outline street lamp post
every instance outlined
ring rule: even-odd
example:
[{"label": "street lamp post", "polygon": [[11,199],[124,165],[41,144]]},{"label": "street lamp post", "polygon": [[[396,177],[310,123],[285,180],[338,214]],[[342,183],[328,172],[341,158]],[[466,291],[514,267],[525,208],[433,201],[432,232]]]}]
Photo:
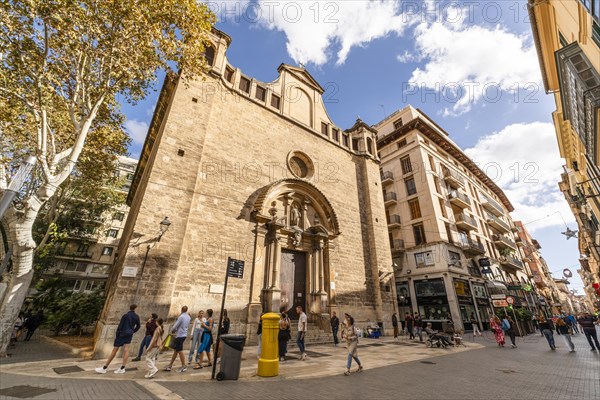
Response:
[{"label": "street lamp post", "polygon": [[166,216],[160,223],[160,230],[157,238],[150,244],[148,244],[146,250],[143,262],[141,268],[139,277],[137,281],[135,293],[133,303],[135,303],[138,297],[140,285],[142,279],[148,256],[149,252],[161,239],[164,234],[168,230],[170,225],[171,225],[171,221]]}]

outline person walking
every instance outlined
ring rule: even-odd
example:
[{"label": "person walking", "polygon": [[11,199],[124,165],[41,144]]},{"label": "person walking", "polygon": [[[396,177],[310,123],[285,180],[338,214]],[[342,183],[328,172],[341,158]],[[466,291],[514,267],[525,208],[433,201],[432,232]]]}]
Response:
[{"label": "person walking", "polygon": [[505,341],[504,333],[501,327],[501,322],[497,315],[492,315],[490,318],[490,329],[493,333],[496,341],[499,347],[504,347]]},{"label": "person walking", "polygon": [[14,344],[18,339],[20,331],[22,330],[24,322],[25,322],[24,317],[24,313],[20,312],[15,322],[13,331],[11,335],[10,344]]},{"label": "person walking", "polygon": [[337,316],[335,311],[333,311],[330,320],[330,324],[332,329],[332,333],[334,342],[334,346],[337,346],[339,342],[338,337],[339,323],[340,325],[339,319]]},{"label": "person walking", "polygon": [[472,312],[470,316],[470,321],[472,325],[473,332],[473,336],[474,338],[477,334],[480,336],[482,336],[482,334],[479,328],[478,322],[475,316],[474,312]]},{"label": "person walking", "polygon": [[150,379],[159,371],[155,364],[155,361],[160,351],[163,338],[164,329],[163,328],[163,322],[162,318],[157,318],[155,322],[156,326],[154,330],[153,335],[148,345],[147,350],[146,358],[145,358],[148,369],[148,372],[145,376],[145,378]]},{"label": "person walking", "polygon": [[205,366],[212,366],[210,351],[211,347],[213,343],[213,337],[212,330],[214,326],[213,313],[213,309],[207,309],[206,312],[207,317],[206,322],[202,322],[203,334],[202,334],[200,346],[198,348],[196,354],[196,361],[197,365],[193,369],[200,369],[204,367],[203,362],[204,354],[206,354],[209,363]]},{"label": "person walking", "polygon": [[354,318],[348,314],[345,314],[345,326],[343,332],[343,338],[345,338],[348,352],[347,363],[347,371],[343,374],[347,376],[351,374],[351,368],[352,360],[354,359],[358,366],[356,372],[360,372],[364,369],[358,357],[358,335],[356,329],[354,325]]},{"label": "person walking", "polygon": [[409,338],[411,339],[415,339],[415,337],[413,331],[413,318],[409,312],[407,312],[405,316],[405,322],[408,335],[409,333]]},{"label": "person walking", "polygon": [[279,325],[278,338],[278,353],[280,361],[285,361],[285,357],[287,353],[287,346],[288,342],[291,338],[291,330],[290,332],[291,324],[288,315],[284,312],[282,312],[280,318],[278,325]]},{"label": "person walking", "polygon": [[510,339],[512,344],[511,345],[512,348],[517,348],[516,341],[515,342],[516,335],[514,329],[514,322],[509,316],[505,314],[502,321],[501,326],[501,327],[504,332],[505,336],[508,335]]},{"label": "person walking", "polygon": [[578,323],[579,323],[591,347],[591,351],[595,352],[600,349],[600,344],[598,340],[597,332],[594,325],[598,324],[598,318],[587,313],[578,319]]},{"label": "person walking", "polygon": [[109,365],[115,357],[120,348],[123,347],[123,356],[121,368],[115,370],[114,373],[119,374],[124,374],[129,352],[129,344],[131,343],[133,336],[139,329],[141,325],[139,317],[135,312],[137,305],[133,304],[128,312],[122,316],[116,331],[116,335],[113,349],[107,361],[103,367],[94,368],[96,373],[105,374]]},{"label": "person walking", "polygon": [[140,345],[137,357],[131,360],[135,362],[141,360],[142,355],[145,349],[148,347],[153,336],[156,328],[156,323],[158,316],[156,313],[152,313],[150,318],[147,321],[145,327],[145,335]]},{"label": "person walking", "polygon": [[570,329],[572,335],[579,332],[577,325],[577,322],[575,318],[572,314],[570,314],[565,318],[565,322]]},{"label": "person walking", "polygon": [[393,313],[392,318],[392,322],[394,338],[396,340],[398,340],[398,321],[397,314],[395,313]]},{"label": "person walking", "polygon": [[419,336],[420,343],[421,342],[423,342],[423,334],[422,336],[423,328],[423,323],[422,319],[419,314],[415,312],[413,317],[414,323],[415,334]]},{"label": "person walking", "polygon": [[224,335],[229,333],[231,321],[228,315],[227,309],[223,309],[223,316],[221,325],[219,329],[219,331],[220,335]]},{"label": "person walking", "polygon": [[562,336],[563,340],[567,346],[570,350],[570,352],[574,352],[575,351],[575,347],[573,343],[571,338],[571,334],[569,332],[569,326],[565,321],[564,319],[560,318],[557,321],[556,330],[557,334],[561,336]]},{"label": "person walking", "polygon": [[296,306],[296,311],[299,316],[297,337],[296,342],[298,347],[301,354],[301,359],[302,361],[306,360],[307,356],[305,350],[305,337],[307,329],[307,317],[303,310],[301,306]]},{"label": "person walking", "polygon": [[41,308],[37,313],[37,314],[29,318],[25,321],[24,326],[27,329],[27,333],[24,341],[30,341],[30,340],[34,333],[40,325],[44,322],[45,318],[44,313]]},{"label": "person walking", "polygon": [[552,350],[556,350],[554,337],[553,332],[553,324],[544,317],[542,315],[539,320],[539,327],[542,333],[542,334],[546,339],[551,349]]},{"label": "person walking", "polygon": [[[197,349],[199,348],[202,340],[202,336],[204,331],[203,328],[203,324],[206,320],[204,317],[204,311],[200,310],[197,315],[197,316],[194,320],[192,327],[191,340],[192,340],[190,350],[188,356],[188,365],[192,363],[192,358]],[[196,360],[198,360],[199,355],[196,353]]]},{"label": "person walking", "polygon": [[262,313],[258,323],[256,335],[257,335],[257,357],[259,360],[261,356],[262,344],[262,317]]},{"label": "person walking", "polygon": [[185,358],[183,350],[183,345],[187,336],[191,318],[187,312],[189,307],[183,306],[180,314],[170,332],[175,335],[175,339],[172,358],[168,366],[163,370],[170,372],[178,354],[181,362],[181,366],[176,372],[184,372],[187,370],[187,366],[185,362]]}]

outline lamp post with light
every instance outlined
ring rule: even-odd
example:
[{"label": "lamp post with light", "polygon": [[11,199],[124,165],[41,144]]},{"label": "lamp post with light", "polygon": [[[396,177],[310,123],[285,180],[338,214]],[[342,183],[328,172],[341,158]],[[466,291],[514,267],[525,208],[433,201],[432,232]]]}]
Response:
[{"label": "lamp post with light", "polygon": [[167,231],[171,225],[171,221],[166,217],[159,223],[160,230],[158,235],[156,239],[150,244],[148,244],[146,250],[139,277],[137,281],[135,293],[133,301],[135,305],[138,296],[140,285],[142,279],[149,252],[161,239],[162,237]]}]

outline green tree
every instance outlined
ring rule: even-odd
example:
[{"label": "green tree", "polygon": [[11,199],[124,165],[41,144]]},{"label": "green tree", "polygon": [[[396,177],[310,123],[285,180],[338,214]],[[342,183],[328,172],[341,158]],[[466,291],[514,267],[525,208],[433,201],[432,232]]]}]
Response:
[{"label": "green tree", "polygon": [[72,174],[77,163],[89,153],[90,157],[104,150],[93,145],[105,142],[106,137],[118,139],[122,132],[123,115],[119,108],[119,100],[135,102],[143,98],[155,83],[157,70],[163,69],[170,73],[184,71],[183,80],[195,77],[207,67],[202,53],[215,17],[205,4],[194,0],[141,1],[137,0],[32,0],[20,1],[8,0],[0,3],[0,147],[4,150],[0,155],[0,190],[7,189],[8,178],[25,155],[35,155],[37,159],[36,169],[23,189],[16,206],[8,210],[3,221],[13,252],[13,267],[7,289],[1,294],[0,323],[0,356],[6,354],[11,330],[32,280],[34,252],[37,246],[32,233],[32,228],[42,209]]}]

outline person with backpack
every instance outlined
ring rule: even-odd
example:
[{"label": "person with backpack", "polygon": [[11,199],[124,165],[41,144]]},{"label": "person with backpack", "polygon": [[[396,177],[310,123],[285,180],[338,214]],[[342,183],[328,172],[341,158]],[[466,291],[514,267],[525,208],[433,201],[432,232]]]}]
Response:
[{"label": "person with backpack", "polygon": [[347,376],[351,374],[351,366],[353,358],[358,365],[356,372],[360,372],[364,369],[358,357],[357,351],[358,345],[358,335],[356,327],[354,325],[354,318],[348,314],[345,314],[345,327],[342,334],[346,341],[348,351],[347,366],[347,371],[343,374]]},{"label": "person with backpack", "polygon": [[569,332],[569,326],[565,320],[566,319],[560,318],[557,321],[556,327],[556,331],[558,335],[561,335],[567,346],[570,350],[570,352],[574,352],[575,351],[575,347],[571,339],[571,335]]},{"label": "person with backpack", "polygon": [[509,336],[510,339],[512,344],[511,347],[513,348],[517,348],[517,346],[515,341],[516,335],[514,329],[514,322],[509,316],[505,314],[502,321],[501,325],[501,329],[504,331],[505,335]]}]

